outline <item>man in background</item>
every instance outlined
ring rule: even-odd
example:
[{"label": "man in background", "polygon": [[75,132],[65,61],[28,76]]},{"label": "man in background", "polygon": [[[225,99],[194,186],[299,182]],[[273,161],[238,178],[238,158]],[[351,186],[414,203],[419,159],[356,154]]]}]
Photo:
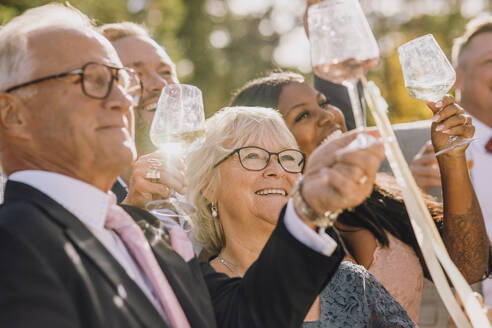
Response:
[{"label": "man in background", "polygon": [[[162,164],[166,162],[165,153],[154,153],[157,149],[150,140],[149,132],[162,89],[167,85],[179,83],[176,72],[175,65],[165,50],[151,38],[149,33],[143,26],[130,22],[124,22],[103,25],[99,28],[100,32],[111,42],[124,66],[135,69],[140,79],[142,87],[142,96],[139,103],[135,108],[135,140],[138,159],[125,173],[113,187],[113,191],[117,194],[119,202],[144,208],[147,203],[156,199],[164,199],[168,198],[172,189],[183,195],[186,184],[183,164],[178,168],[170,168]],[[157,169],[158,174],[149,179],[149,172],[156,172]]]}]

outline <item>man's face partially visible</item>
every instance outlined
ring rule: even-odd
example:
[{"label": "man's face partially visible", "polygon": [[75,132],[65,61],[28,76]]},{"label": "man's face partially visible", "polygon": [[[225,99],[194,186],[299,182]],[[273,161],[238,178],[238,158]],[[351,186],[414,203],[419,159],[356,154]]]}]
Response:
[{"label": "man's face partially visible", "polygon": [[[38,161],[44,164],[47,169],[51,168],[90,183],[94,176],[116,176],[130,165],[135,156],[135,147],[129,131],[131,116],[131,98],[115,82],[107,99],[96,99],[88,97],[82,90],[80,75],[74,75],[63,78],[48,80],[25,88],[33,88],[34,95],[30,97],[20,97],[21,105],[26,107],[28,116],[26,129],[30,135],[30,154]],[[34,68],[30,80],[79,69],[86,63],[91,62],[121,67],[121,63],[110,43],[96,32],[85,33],[72,29],[54,28],[50,31],[34,32],[29,38],[29,49]]]},{"label": "man's face partially visible", "polygon": [[174,65],[165,51],[154,41],[148,37],[138,36],[128,36],[112,42],[121,60],[125,66],[135,69],[138,73],[143,85],[143,94],[139,105],[136,109],[136,117],[135,138],[139,155],[150,153],[156,149],[151,142],[149,138],[149,131],[161,91],[165,85],[178,83]]},{"label": "man's face partially visible", "polygon": [[492,128],[492,32],[483,32],[473,37],[464,50],[457,69],[457,83],[456,87],[461,96],[460,102],[469,113]]}]

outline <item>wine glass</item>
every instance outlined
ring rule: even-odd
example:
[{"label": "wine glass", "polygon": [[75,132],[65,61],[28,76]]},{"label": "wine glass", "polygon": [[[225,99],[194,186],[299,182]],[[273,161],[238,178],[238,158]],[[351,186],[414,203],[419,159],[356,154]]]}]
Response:
[{"label": "wine glass", "polygon": [[[171,172],[176,169],[179,160],[184,160],[188,152],[194,148],[199,146],[204,135],[205,121],[202,95],[201,91],[197,87],[183,84],[174,84],[164,87],[161,93],[150,130],[150,138],[153,144],[162,152],[166,153],[167,162],[162,163],[166,171]],[[185,201],[184,197],[171,189],[171,196],[166,200],[155,200],[146,204],[146,208],[160,219],[166,225],[166,218],[175,217],[182,221],[182,214],[189,215],[196,212],[196,208],[190,203]]]},{"label": "wine glass", "polygon": [[376,65],[379,57],[379,48],[364,14],[358,0],[327,0],[311,6],[308,12],[308,24],[311,48],[311,55],[313,70],[317,76],[335,83],[342,84],[347,87],[355,122],[356,128],[366,128],[366,119],[357,86],[358,81],[372,68]]},{"label": "wine glass", "polygon": [[[453,86],[456,79],[456,75],[455,71],[436,41],[432,34],[428,34],[410,41],[404,44],[398,48],[399,57],[404,79],[405,86],[409,94],[414,98],[430,102],[435,102],[441,99]],[[436,153],[436,156],[462,145],[470,143],[474,138],[466,138],[455,136],[450,136],[447,148],[443,149]]]}]

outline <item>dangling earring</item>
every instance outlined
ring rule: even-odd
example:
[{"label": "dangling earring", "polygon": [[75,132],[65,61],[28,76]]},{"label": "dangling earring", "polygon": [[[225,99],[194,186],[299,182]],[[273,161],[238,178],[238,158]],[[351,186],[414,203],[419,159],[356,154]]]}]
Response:
[{"label": "dangling earring", "polygon": [[210,207],[212,216],[215,218],[217,218],[218,215],[217,211],[217,207],[215,203],[210,203]]}]

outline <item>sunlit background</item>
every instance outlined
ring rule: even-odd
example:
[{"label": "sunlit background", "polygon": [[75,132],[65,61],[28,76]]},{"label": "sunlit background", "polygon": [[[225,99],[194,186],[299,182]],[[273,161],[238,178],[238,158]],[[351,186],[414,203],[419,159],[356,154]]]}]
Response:
[{"label": "sunlit background", "polygon": [[[71,4],[95,19],[98,24],[129,20],[146,25],[151,31],[155,39],[164,46],[176,64],[180,81],[198,86],[203,91],[207,116],[226,105],[233,91],[251,79],[278,68],[300,72],[312,81],[309,48],[309,43],[304,32],[302,21],[306,0],[71,0]],[[369,75],[380,87],[390,106],[390,117],[394,123],[413,121],[430,117],[430,113],[423,104],[409,97],[404,89],[396,49],[401,44],[422,34],[432,33],[449,57],[453,39],[463,33],[464,26],[470,18],[491,10],[492,0],[360,0],[380,47],[382,57],[377,67]],[[51,2],[38,0],[0,0],[0,23],[4,24],[28,8]]]}]

